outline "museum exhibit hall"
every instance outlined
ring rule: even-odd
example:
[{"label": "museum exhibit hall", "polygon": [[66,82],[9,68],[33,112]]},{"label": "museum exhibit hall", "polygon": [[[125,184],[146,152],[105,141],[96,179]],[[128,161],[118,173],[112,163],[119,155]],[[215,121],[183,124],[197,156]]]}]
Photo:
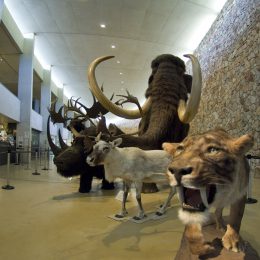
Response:
[{"label": "museum exhibit hall", "polygon": [[260,208],[259,204],[260,188],[260,1],[254,0],[0,0],[0,230],[0,259],[11,260],[104,260],[197,260],[201,259],[238,260],[260,260]]}]

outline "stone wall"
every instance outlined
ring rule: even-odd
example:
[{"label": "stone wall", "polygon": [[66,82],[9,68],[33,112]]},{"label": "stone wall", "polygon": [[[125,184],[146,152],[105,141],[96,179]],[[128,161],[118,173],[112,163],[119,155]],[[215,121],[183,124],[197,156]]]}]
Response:
[{"label": "stone wall", "polygon": [[[230,133],[236,136],[246,133],[252,133],[255,138],[255,144],[252,153],[260,155],[260,68],[260,58],[259,54],[260,42],[260,14],[259,0],[228,0],[220,14],[194,53],[198,58],[200,62],[202,70],[203,82],[202,97],[199,111],[192,123],[190,133],[195,133],[202,132],[217,127],[221,127],[225,129]],[[190,65],[188,65],[188,71],[190,71]]]}]

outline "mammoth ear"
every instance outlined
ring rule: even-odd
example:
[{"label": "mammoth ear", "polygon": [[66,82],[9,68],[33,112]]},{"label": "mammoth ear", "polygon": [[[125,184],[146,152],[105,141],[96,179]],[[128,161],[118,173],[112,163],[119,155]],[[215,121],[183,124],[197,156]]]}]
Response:
[{"label": "mammoth ear", "polygon": [[118,138],[116,139],[110,143],[114,146],[112,147],[118,147],[122,142],[122,138]]},{"label": "mammoth ear", "polygon": [[192,82],[192,76],[187,74],[184,74],[184,82],[188,92],[189,94],[191,92]]},{"label": "mammoth ear", "polygon": [[178,143],[168,143],[166,142],[162,144],[162,146],[163,150],[164,150],[168,153],[172,155],[175,153],[176,149],[176,148],[178,145]]},{"label": "mammoth ear", "polygon": [[253,136],[249,134],[246,134],[234,140],[232,144],[233,149],[235,153],[244,154],[247,152],[253,147],[254,143]]}]

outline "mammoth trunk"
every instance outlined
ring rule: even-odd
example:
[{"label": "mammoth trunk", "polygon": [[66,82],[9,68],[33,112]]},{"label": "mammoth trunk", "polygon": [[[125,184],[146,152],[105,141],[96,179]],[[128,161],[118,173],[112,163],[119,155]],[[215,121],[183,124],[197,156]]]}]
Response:
[{"label": "mammoth trunk", "polygon": [[136,137],[127,136],[123,138],[123,146],[137,146],[143,149],[161,149],[161,144],[166,141],[171,142],[180,142],[187,136],[189,128],[189,124],[184,124],[179,120],[177,110],[180,99],[187,100],[188,87],[185,85],[184,74],[184,69],[174,64],[165,62],[159,65],[151,76],[149,80],[150,83],[145,96],[151,98],[151,106],[149,111],[142,119],[139,126],[140,136]]},{"label": "mammoth trunk", "polygon": [[[140,128],[141,132],[139,137],[131,136],[126,136],[122,137],[123,140],[122,147],[131,146],[136,146],[142,149],[148,150],[151,149],[161,149],[162,142],[179,142],[183,140],[187,136],[189,129],[189,125],[181,123],[176,113],[176,109],[172,110],[167,107],[163,109],[162,108],[158,109],[156,106],[154,113],[152,107],[152,112],[149,118],[145,118],[142,120],[148,120],[148,123],[141,121]],[[144,126],[142,130],[142,123]]]}]

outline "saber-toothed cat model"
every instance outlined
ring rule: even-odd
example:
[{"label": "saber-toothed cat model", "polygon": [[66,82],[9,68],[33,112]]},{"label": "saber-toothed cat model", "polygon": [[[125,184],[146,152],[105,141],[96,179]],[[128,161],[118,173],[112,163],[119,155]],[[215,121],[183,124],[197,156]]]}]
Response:
[{"label": "saber-toothed cat model", "polygon": [[[250,150],[253,145],[253,138],[249,135],[244,135],[238,138],[234,138],[222,129],[218,129],[201,134],[186,137],[181,143],[164,143],[162,148],[174,156],[169,166],[167,173],[171,186],[177,186],[181,207],[179,211],[179,217],[186,226],[185,235],[189,242],[190,247],[192,254],[202,255],[212,252],[213,248],[205,242],[201,230],[201,226],[208,219],[209,213],[208,209],[212,207],[216,208],[215,214],[216,218],[217,228],[223,228],[227,230],[222,238],[222,243],[225,248],[235,252],[239,252],[239,232],[245,206],[247,188],[249,177],[249,166],[244,154]],[[225,228],[222,213],[223,207],[231,206],[229,220]]]}]

